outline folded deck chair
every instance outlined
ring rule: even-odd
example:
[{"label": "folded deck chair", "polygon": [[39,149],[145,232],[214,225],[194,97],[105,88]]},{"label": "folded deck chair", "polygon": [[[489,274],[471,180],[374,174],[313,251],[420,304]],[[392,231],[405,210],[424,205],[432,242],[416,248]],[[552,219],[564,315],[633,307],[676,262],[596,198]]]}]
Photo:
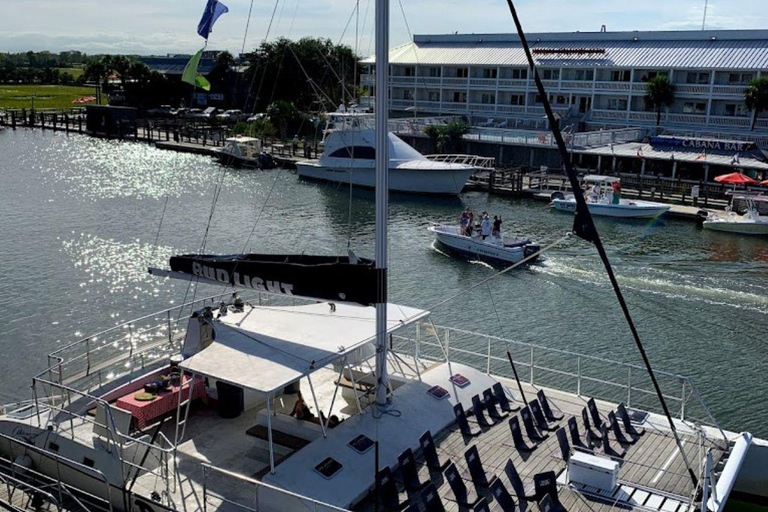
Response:
[{"label": "folded deck chair", "polygon": [[472,411],[474,415],[477,420],[478,425],[482,427],[489,427],[493,426],[494,422],[487,419],[484,413],[485,406],[479,396],[480,395],[474,395],[471,400],[472,400]]},{"label": "folded deck chair", "polygon": [[500,478],[495,478],[491,483],[489,487],[490,491],[498,506],[497,508],[504,512],[515,512],[515,502],[506,488]]},{"label": "folded deck chair", "polygon": [[450,461],[441,461],[432,436],[430,431],[426,431],[420,436],[419,441],[423,456],[426,464],[428,468],[442,472]]},{"label": "folded deck chair", "polygon": [[536,491],[537,502],[540,503],[548,496],[552,502],[549,512],[559,510],[563,510],[559,500],[555,472],[553,471],[546,472],[534,475],[534,484]]},{"label": "folded deck chair", "polygon": [[645,429],[641,427],[634,427],[631,423],[629,415],[626,408],[623,403],[620,403],[617,409],[617,414],[618,418],[623,422],[624,428],[627,433],[636,437],[642,436],[645,432]]},{"label": "folded deck chair", "polygon": [[435,486],[430,482],[421,492],[420,496],[425,508],[425,512],[445,512],[445,509]]},{"label": "folded deck chair", "polygon": [[482,432],[479,428],[475,428],[470,425],[463,407],[461,403],[458,403],[453,407],[457,423],[463,435],[468,436],[476,436]]},{"label": "folded deck chair", "polygon": [[472,510],[474,511],[472,512],[491,512],[491,509],[487,499],[485,498],[481,498]]},{"label": "folded deck chair", "polygon": [[480,458],[478,450],[476,445],[472,445],[465,453],[465,458],[470,476],[473,483],[477,486],[482,488],[489,487],[490,481]]},{"label": "folded deck chair", "polygon": [[526,433],[529,439],[537,443],[544,440],[548,438],[548,434],[545,432],[540,432],[535,428],[530,410],[528,407],[524,407],[521,412],[521,416]]},{"label": "folded deck chair", "polygon": [[619,423],[614,413],[611,411],[608,415],[608,419],[611,428],[617,441],[622,445],[631,444],[635,444],[639,438],[635,437],[627,437],[622,431],[619,425]]},{"label": "folded deck chair", "polygon": [[569,461],[571,450],[570,445],[568,441],[567,434],[564,428],[561,428],[556,431],[556,435],[558,442],[562,458],[565,462]]},{"label": "folded deck chair", "polygon": [[593,429],[590,423],[589,416],[588,412],[586,407],[581,410],[581,415],[585,430],[587,438],[587,444],[592,447],[595,443],[595,440],[601,440],[601,434],[597,431]]},{"label": "folded deck chair", "polygon": [[622,458],[626,455],[626,451],[623,447],[619,446],[614,448],[611,444],[609,438],[607,427],[604,423],[601,428],[603,451],[605,454],[613,457]]},{"label": "folded deck chair", "polygon": [[550,425],[544,415],[538,400],[535,399],[529,402],[529,407],[537,426],[540,430],[551,431],[555,431],[559,428],[555,425]]},{"label": "folded deck chair", "polygon": [[487,412],[490,417],[495,420],[501,420],[506,418],[509,413],[504,412],[500,412],[497,408],[497,401],[495,397],[491,388],[487,388],[483,393],[483,398]]},{"label": "folded deck chair", "polygon": [[378,490],[379,494],[378,499],[381,504],[387,509],[394,510],[398,510],[408,503],[407,499],[402,503],[401,503],[395,480],[391,472],[391,469],[387,466],[377,472]]},{"label": "folded deck chair", "polygon": [[514,445],[519,451],[524,452],[530,452],[534,451],[537,447],[537,445],[528,445],[523,438],[522,433],[517,415],[510,418],[509,423]]},{"label": "folded deck chair", "polygon": [[496,400],[500,407],[502,411],[507,412],[515,412],[520,410],[520,406],[512,404],[508,398],[501,383],[497,382],[491,387],[495,396]]},{"label": "folded deck chair", "polygon": [[418,469],[411,448],[408,448],[398,456],[399,468],[404,487],[409,491],[419,491],[424,485],[420,480],[418,473]]},{"label": "folded deck chair", "polygon": [[467,487],[455,464],[451,462],[446,469],[444,473],[445,478],[448,482],[450,490],[445,496],[447,500],[456,502],[461,505],[470,506],[474,505],[478,499],[478,495],[474,489]]},{"label": "folded deck chair", "polygon": [[574,447],[583,448],[581,449],[590,450],[589,446],[582,440],[578,429],[578,425],[575,417],[570,417],[567,422],[567,426],[571,437],[571,442]]},{"label": "folded deck chair", "polygon": [[599,430],[601,426],[606,423],[601,417],[596,405],[594,398],[590,398],[587,403],[587,408],[589,412],[592,421],[595,428]]},{"label": "folded deck chair", "polygon": [[505,473],[518,499],[519,500],[530,501],[534,501],[536,498],[535,486],[532,484],[524,484],[511,459],[505,464]]},{"label": "folded deck chair", "polygon": [[565,511],[564,507],[560,504],[555,502],[552,497],[547,493],[542,499],[542,500],[538,502],[538,506],[539,512],[563,512]]},{"label": "folded deck chair", "polygon": [[565,417],[561,412],[553,411],[547,398],[543,390],[538,390],[537,396],[543,410],[544,414],[548,421],[553,422],[557,422],[563,419]]}]

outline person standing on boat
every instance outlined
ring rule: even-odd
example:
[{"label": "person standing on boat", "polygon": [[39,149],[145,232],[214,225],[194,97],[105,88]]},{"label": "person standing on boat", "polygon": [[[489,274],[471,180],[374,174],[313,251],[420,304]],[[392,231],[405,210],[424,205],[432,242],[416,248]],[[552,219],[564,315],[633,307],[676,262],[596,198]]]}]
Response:
[{"label": "person standing on boat", "polygon": [[472,234],[474,226],[474,216],[472,211],[470,209],[468,217],[468,222],[466,230],[466,236],[472,236]]},{"label": "person standing on boat", "polygon": [[460,220],[460,232],[462,235],[466,234],[467,228],[467,226],[469,222],[469,208],[466,208],[461,215]]},{"label": "person standing on boat", "polygon": [[299,144],[299,140],[298,135],[295,135],[292,141],[292,156],[296,156],[298,149]]},{"label": "person standing on boat", "polygon": [[481,223],[481,229],[482,239],[484,240],[491,235],[491,222],[487,212],[483,212]]},{"label": "person standing on boat", "polygon": [[502,220],[500,216],[494,216],[492,235],[496,237],[501,237],[501,228]]},{"label": "person standing on boat", "polygon": [[612,203],[616,205],[620,204],[621,186],[620,181],[618,180],[612,183],[613,194]]}]

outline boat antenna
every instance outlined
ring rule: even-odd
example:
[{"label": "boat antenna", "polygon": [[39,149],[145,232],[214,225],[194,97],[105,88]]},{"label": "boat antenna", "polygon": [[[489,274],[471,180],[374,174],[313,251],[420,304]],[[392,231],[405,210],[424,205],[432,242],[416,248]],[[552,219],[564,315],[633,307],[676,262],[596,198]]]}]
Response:
[{"label": "boat antenna", "polygon": [[708,5],[708,0],[705,0],[704,5],[703,17],[702,24],[702,31],[704,31],[706,26],[706,22]]},{"label": "boat antenna", "polygon": [[625,300],[622,293],[606,252],[595,227],[593,219],[590,213],[569,154],[543,84],[537,71],[533,57],[520,21],[512,0],[506,0],[530,68],[549,123],[571,185],[576,202],[573,231],[576,235],[594,244],[603,264],[638,349],[669,424],[670,428],[688,471],[695,489],[698,484],[698,480],[690,464],[667,405]]},{"label": "boat antenna", "polygon": [[381,408],[387,406],[387,301],[387,231],[389,188],[388,183],[388,166],[389,162],[388,129],[389,43],[389,0],[376,0],[375,11],[376,37],[375,58],[376,62],[375,121],[376,188],[375,195],[375,206],[376,218],[375,236],[376,310],[376,405]]}]

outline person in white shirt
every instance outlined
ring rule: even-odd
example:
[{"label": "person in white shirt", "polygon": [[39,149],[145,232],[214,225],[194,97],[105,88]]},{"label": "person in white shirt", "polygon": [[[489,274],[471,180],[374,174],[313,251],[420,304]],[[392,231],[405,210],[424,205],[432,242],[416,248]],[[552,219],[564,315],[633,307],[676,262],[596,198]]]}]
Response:
[{"label": "person in white shirt", "polygon": [[482,239],[484,240],[491,235],[491,222],[487,212],[483,212],[483,217],[481,223],[481,227]]}]

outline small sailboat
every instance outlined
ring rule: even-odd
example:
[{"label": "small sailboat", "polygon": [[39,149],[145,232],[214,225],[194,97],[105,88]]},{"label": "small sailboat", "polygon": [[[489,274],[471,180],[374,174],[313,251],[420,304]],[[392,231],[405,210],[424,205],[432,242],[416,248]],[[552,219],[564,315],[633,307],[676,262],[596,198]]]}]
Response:
[{"label": "small sailboat", "polygon": [[[362,112],[336,112],[330,115],[323,141],[324,150],[318,161],[297,162],[299,177],[349,184],[373,189],[375,185],[375,142],[374,115]],[[389,167],[389,190],[398,192],[455,195],[461,192],[470,176],[477,171],[478,167],[462,163],[444,162],[427,158],[394,134],[388,131]]]},{"label": "small sailboat", "polygon": [[[590,187],[590,193],[585,197],[591,215],[625,218],[656,218],[669,210],[670,206],[662,203],[640,200],[632,200],[614,196],[614,184],[620,184],[620,178],[600,175],[589,175],[584,178],[585,183]],[[557,191],[553,196],[552,205],[555,209],[560,211],[575,212],[577,203],[573,194],[565,195]]]},{"label": "small sailboat", "polygon": [[[539,251],[539,244],[533,243],[528,238],[518,237],[489,236],[484,239],[479,233],[469,236],[463,233],[460,226],[437,225],[428,227],[428,230],[435,235],[435,240],[450,251],[469,257],[492,263],[498,262],[510,264],[517,263]],[[533,257],[530,262],[537,258]]]}]

